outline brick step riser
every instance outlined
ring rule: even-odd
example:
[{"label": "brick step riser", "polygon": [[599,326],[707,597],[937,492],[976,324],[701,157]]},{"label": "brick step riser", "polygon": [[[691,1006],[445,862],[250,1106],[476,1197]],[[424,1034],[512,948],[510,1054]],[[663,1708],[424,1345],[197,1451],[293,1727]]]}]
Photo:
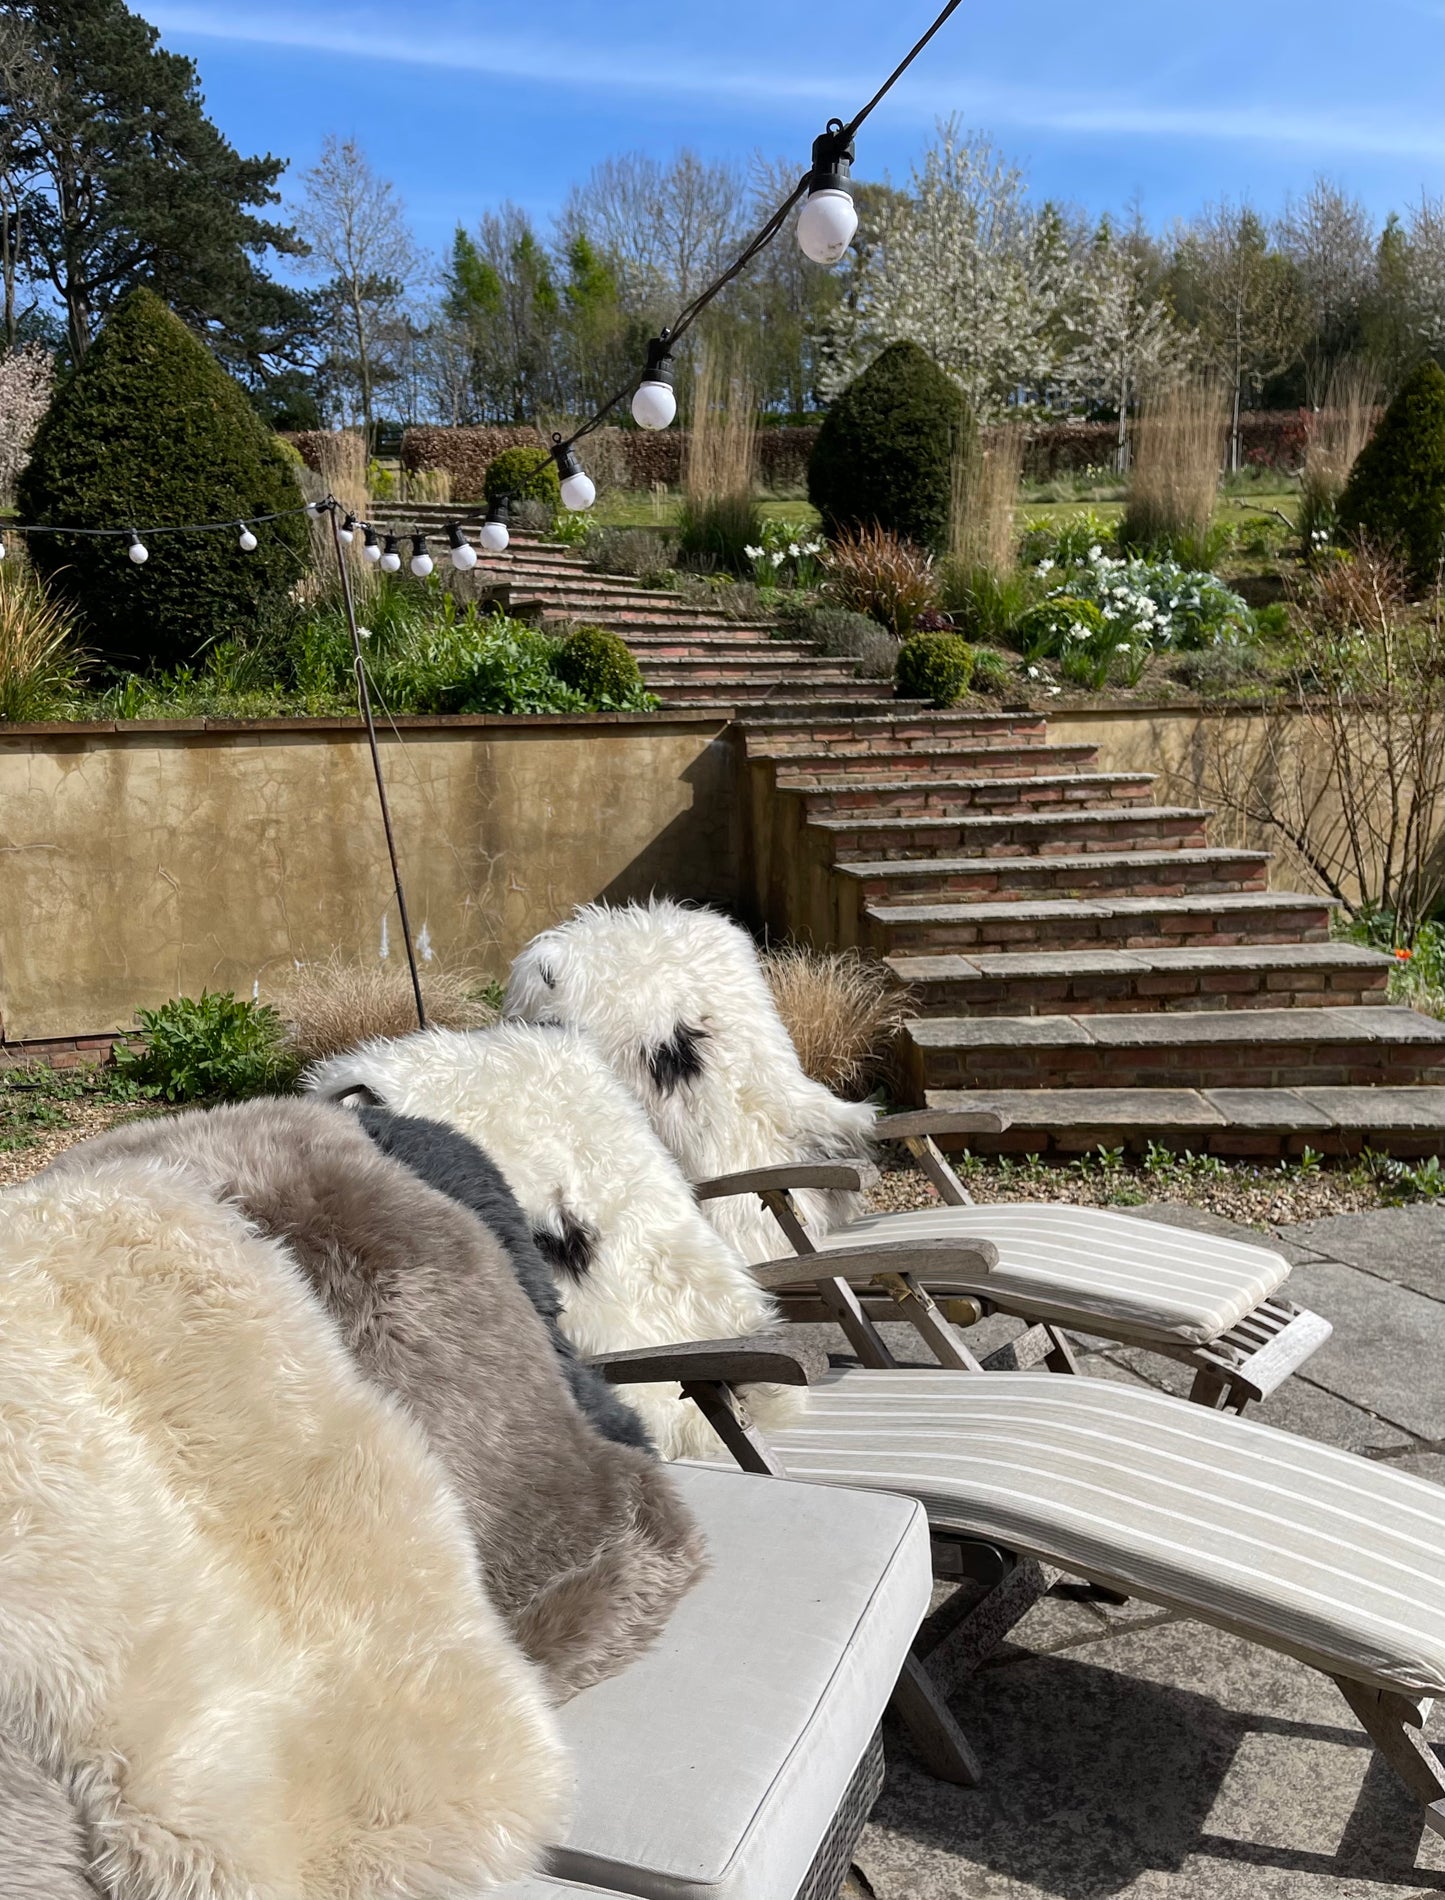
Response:
[{"label": "brick step riser", "polygon": [[781,789],[818,790],[850,769],[857,778],[872,781],[897,779],[911,781],[923,778],[1025,778],[1057,775],[1070,770],[1089,771],[1097,761],[1096,746],[1022,748],[1005,745],[978,747],[962,744],[943,753],[900,750],[847,760],[833,758],[810,762],[804,766],[775,761],[775,782]]},{"label": "brick step riser", "polygon": [[869,920],[869,938],[880,953],[891,956],[1073,950],[1226,947],[1328,941],[1327,913],[1291,912],[1276,916],[1214,919],[1190,915],[1151,922],[1135,918],[1006,923],[902,925]]},{"label": "brick step riser", "polygon": [[1379,1006],[1387,1001],[1388,970],[1376,977],[1359,971],[1323,975],[1312,970],[1272,971],[1111,976],[985,978],[924,981],[911,985],[912,1001],[922,1016],[1006,1017],[1106,1014],[1201,1013],[1255,1008]]},{"label": "brick step riser", "polygon": [[1102,820],[1092,825],[1070,825],[1051,833],[1009,828],[1006,820],[985,830],[943,825],[911,833],[906,821],[882,831],[851,832],[845,829],[832,833],[834,862],[892,861],[909,864],[939,856],[988,858],[1087,854],[1092,851],[1115,853],[1132,850],[1201,849],[1206,847],[1205,821],[1142,819],[1128,822]]},{"label": "brick step riser", "polygon": [[1153,796],[1152,781],[1133,781],[1111,785],[1080,784],[1063,786],[1044,784],[1033,778],[999,776],[974,789],[941,783],[937,788],[842,788],[827,792],[800,791],[809,817],[882,816],[946,816],[968,812],[1020,811],[1035,812],[1053,807],[1122,806],[1151,803]]},{"label": "brick step riser", "polygon": [[748,660],[764,667],[770,662],[780,660],[804,661],[813,657],[808,651],[784,646],[779,647],[673,636],[666,637],[654,636],[641,637],[634,634],[627,637],[627,643],[640,665],[659,660],[686,660],[732,662],[736,660]]},{"label": "brick step riser", "polygon": [[1045,725],[1029,716],[995,722],[986,716],[953,720],[941,715],[900,716],[888,716],[878,727],[859,731],[849,724],[825,722],[788,727],[750,728],[746,734],[748,758],[776,761],[780,765],[793,758],[825,752],[841,764],[892,756],[916,747],[927,748],[956,740],[968,750],[1045,742]]},{"label": "brick step riser", "polygon": [[651,667],[659,678],[682,680],[697,678],[722,680],[768,674],[784,680],[793,679],[834,683],[854,683],[857,677],[843,668],[819,667],[804,659],[778,659],[770,654],[744,654],[736,656],[710,656],[665,660],[656,655],[637,656],[644,673]]},{"label": "brick step riser", "polygon": [[1170,1088],[1179,1089],[1439,1086],[1445,1079],[1445,1055],[1402,1044],[1225,1043],[1140,1050],[1115,1045],[1075,1046],[1053,1049],[1028,1047],[973,1050],[962,1056],[946,1051],[913,1052],[915,1062],[922,1058],[922,1079],[925,1089],[1029,1089]]},{"label": "brick step riser", "polygon": [[698,680],[650,682],[647,689],[665,703],[704,707],[726,707],[744,703],[763,704],[769,700],[804,701],[815,698],[825,702],[868,703],[872,695],[866,686],[851,688],[846,682],[826,681],[821,682],[757,680],[744,679],[715,682]]},{"label": "brick step riser", "polygon": [[1098,899],[1112,896],[1163,898],[1212,894],[1240,894],[1268,889],[1267,865],[1195,867],[1183,862],[1176,871],[1154,866],[1137,878],[1130,878],[1122,867],[1105,869],[1093,876],[1076,868],[1054,870],[1044,856],[1008,872],[955,874],[907,870],[856,880],[860,903],[959,901],[997,902],[1010,900],[1035,901],[1057,898]]}]

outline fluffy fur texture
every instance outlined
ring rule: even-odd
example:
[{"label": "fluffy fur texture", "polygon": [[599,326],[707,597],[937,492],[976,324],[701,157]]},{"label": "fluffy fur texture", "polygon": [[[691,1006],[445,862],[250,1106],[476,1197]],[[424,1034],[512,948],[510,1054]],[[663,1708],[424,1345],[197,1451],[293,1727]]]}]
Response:
[{"label": "fluffy fur texture", "polygon": [[0,1735],[0,1900],[98,1900],[99,1891],[88,1878],[89,1854],[80,1815],[62,1785],[44,1773],[8,1739]]},{"label": "fluffy fur texture", "polygon": [[550,1269],[535,1241],[528,1220],[497,1165],[472,1140],[436,1121],[398,1115],[384,1108],[363,1105],[358,1115],[362,1125],[378,1146],[418,1174],[429,1185],[470,1209],[499,1241],[522,1288],[547,1325],[552,1344],[575,1400],[597,1429],[615,1442],[645,1450],[653,1449],[640,1417],[599,1374],[584,1363],[560,1326],[561,1302]]},{"label": "fluffy fur texture", "polygon": [[567,1773],[541,1675],[520,1653],[486,1595],[460,1504],[416,1423],[360,1375],[288,1253],[174,1167],[122,1160],[43,1177],[0,1198],[0,1730],[72,1799],[88,1831],[94,1882],[117,1900],[454,1900],[528,1872],[561,1823]]},{"label": "fluffy fur texture", "polygon": [[[442,1120],[478,1141],[500,1166],[554,1271],[565,1331],[583,1354],[765,1331],[776,1315],[737,1254],[703,1219],[691,1193],[639,1106],[588,1039],[570,1030],[514,1023],[479,1032],[426,1031],[390,1043],[374,1042],[308,1070],[305,1086],[333,1100],[361,1088],[401,1113]],[[696,1408],[679,1403],[676,1386],[622,1387],[665,1457],[719,1455],[718,1441]],[[779,1425],[796,1419],[803,1403],[796,1389],[752,1387],[749,1402],[762,1424]]]},{"label": "fluffy fur texture", "polygon": [[[792,1162],[866,1159],[874,1109],[840,1100],[805,1074],[782,1020],[749,934],[716,912],[656,898],[645,904],[582,907],[570,921],[535,938],[514,961],[504,1003],[505,1016],[570,1024],[588,1033],[644,1106],[656,1133],[693,1183],[743,1169]],[[703,1202],[703,1214],[749,1260],[786,1258],[792,1248],[755,1195]],[[795,1196],[807,1226],[823,1233],[864,1211],[856,1195],[802,1191]]]},{"label": "fluffy fur texture", "polygon": [[488,1590],[525,1652],[545,1669],[554,1694],[562,1698],[622,1668],[653,1640],[702,1567],[701,1538],[662,1467],[646,1453],[610,1442],[592,1428],[571,1397],[546,1328],[518,1284],[498,1241],[472,1214],[374,1146],[354,1114],[316,1102],[277,1099],[129,1124],[69,1151],[62,1166],[86,1166],[108,1154],[146,1155],[181,1164],[213,1192],[230,1198],[267,1234],[285,1240],[367,1375],[412,1413],[455,1482],[477,1545]]}]

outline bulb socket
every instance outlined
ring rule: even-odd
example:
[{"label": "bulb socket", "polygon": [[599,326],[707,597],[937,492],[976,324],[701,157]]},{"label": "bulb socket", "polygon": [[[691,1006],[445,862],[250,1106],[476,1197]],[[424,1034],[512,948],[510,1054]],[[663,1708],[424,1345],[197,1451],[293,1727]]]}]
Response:
[{"label": "bulb socket", "polygon": [[827,129],[813,141],[811,165],[808,188],[809,194],[830,189],[851,193],[850,167],[855,158],[855,150],[852,140],[844,137],[844,128],[841,120],[833,119],[828,122]]}]

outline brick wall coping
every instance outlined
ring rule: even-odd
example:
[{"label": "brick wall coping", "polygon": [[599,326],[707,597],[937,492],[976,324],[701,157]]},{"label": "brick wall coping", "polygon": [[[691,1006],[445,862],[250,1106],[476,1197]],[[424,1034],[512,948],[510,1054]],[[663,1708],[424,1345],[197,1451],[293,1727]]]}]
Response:
[{"label": "brick wall coping", "polygon": [[[19,723],[0,722],[0,742],[20,738],[55,737],[181,735],[268,733],[352,733],[365,731],[362,719],[356,715],[298,716],[239,718],[137,719]],[[724,726],[730,722],[730,708],[644,712],[615,712],[520,715],[455,714],[451,715],[402,715],[378,721],[378,733],[383,739],[393,725],[401,731],[497,729],[592,730],[599,728],[632,727],[654,730],[667,727]]]}]

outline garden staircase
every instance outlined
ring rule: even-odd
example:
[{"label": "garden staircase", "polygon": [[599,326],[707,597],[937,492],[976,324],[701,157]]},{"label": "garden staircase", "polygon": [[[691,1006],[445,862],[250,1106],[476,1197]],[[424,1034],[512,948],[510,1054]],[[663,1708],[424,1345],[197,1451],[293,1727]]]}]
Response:
[{"label": "garden staircase", "polygon": [[[1445,1025],[1388,1002],[1389,956],[1330,938],[1332,900],[1271,886],[1268,853],[1209,845],[1207,810],[1158,803],[1150,773],[1100,771],[1092,745],[1050,743],[1043,714],[928,709],[817,655],[806,643],[772,639],[770,629],[592,569],[573,551],[518,534],[505,556],[483,557],[477,579],[509,584],[513,606],[530,599],[545,624],[592,620],[622,635],[665,709],[712,710],[739,723],[755,917],[776,933],[878,953],[911,989],[920,1014],[904,1037],[903,1066],[912,1100],[941,1107],[995,1105],[1010,1115],[1009,1131],[983,1146],[1064,1154],[1150,1142],[1243,1157],[1375,1149],[1408,1156],[1445,1151]],[[411,505],[394,516],[437,531],[456,511]]]}]

